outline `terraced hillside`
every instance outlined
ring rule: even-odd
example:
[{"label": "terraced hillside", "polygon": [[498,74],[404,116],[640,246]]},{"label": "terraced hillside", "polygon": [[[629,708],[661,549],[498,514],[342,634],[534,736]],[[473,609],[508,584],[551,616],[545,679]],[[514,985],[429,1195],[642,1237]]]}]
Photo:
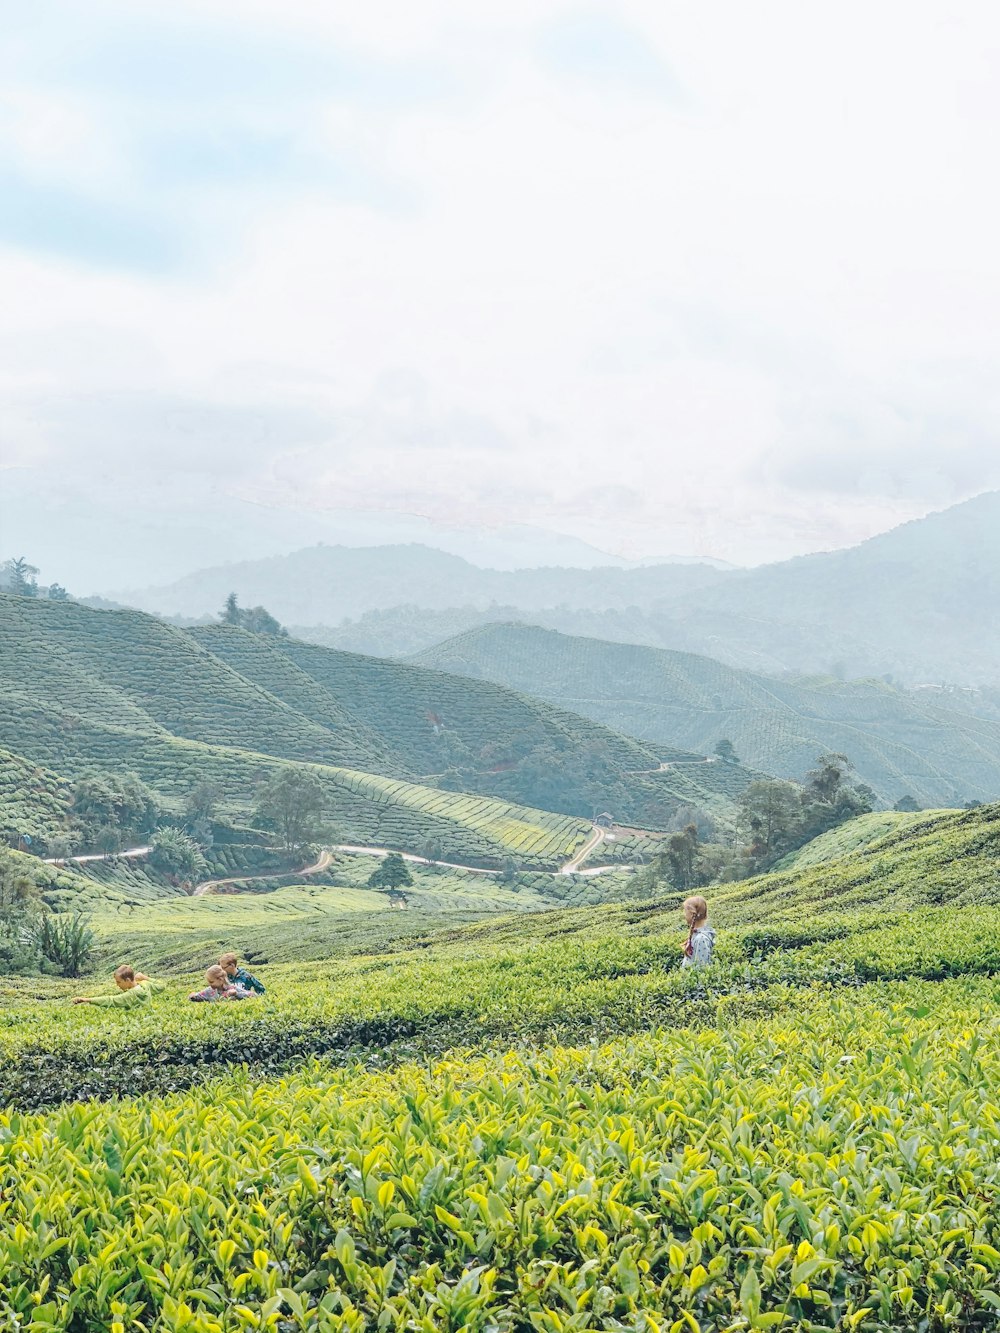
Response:
[{"label": "terraced hillside", "polygon": [[47,769],[7,750],[0,749],[0,839],[15,844],[24,835],[46,838],[57,835],[65,826],[71,799],[70,783]]},{"label": "terraced hillside", "polygon": [[[274,768],[274,759],[314,763],[326,769],[336,815],[352,838],[396,832],[372,790],[358,801],[358,782],[334,781],[328,769],[349,769],[588,819],[597,811],[610,810],[620,823],[666,828],[680,807],[703,798],[688,782],[658,773],[661,751],[555,706],[488,682],[220,626],[184,631],[134,611],[109,611],[0,595],[0,745],[68,778],[91,766],[135,770],[174,806],[202,775],[218,781],[231,812],[248,809],[249,794]],[[456,851],[455,829],[436,820],[443,803],[428,800],[426,828],[412,847],[440,837],[445,851]],[[725,823],[732,816],[733,794],[714,794],[704,806]],[[729,782],[745,786],[754,775],[734,769]],[[407,835],[414,829],[416,805],[408,801]],[[477,841],[474,855],[488,854]]]},{"label": "terraced hillside", "polygon": [[909,793],[921,804],[943,806],[1000,795],[1000,722],[956,709],[879,681],[841,681],[833,679],[777,679],[731,668],[709,658],[639,646],[569,636],[531,626],[507,624],[478,628],[417,655],[414,661],[527,691],[655,744],[662,740],[708,754],[720,738],[730,738],[744,763],[780,776],[801,777],[821,750],[847,753],[863,779],[890,803]]}]

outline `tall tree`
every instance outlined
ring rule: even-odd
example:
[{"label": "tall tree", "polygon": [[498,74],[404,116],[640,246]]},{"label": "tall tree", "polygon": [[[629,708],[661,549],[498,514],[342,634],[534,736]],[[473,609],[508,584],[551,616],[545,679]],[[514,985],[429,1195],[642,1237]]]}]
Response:
[{"label": "tall tree", "polygon": [[388,889],[397,889],[412,885],[413,881],[408,868],[400,853],[390,853],[379,864],[368,879],[368,885],[375,888]]},{"label": "tall tree", "polygon": [[321,839],[325,832],[324,816],[327,802],[323,787],[317,775],[307,770],[288,766],[280,769],[276,774],[259,792],[255,817],[260,826],[275,831],[279,836],[285,851],[296,851]]},{"label": "tall tree", "polygon": [[732,741],[727,738],[723,738],[714,746],[714,752],[717,757],[724,762],[732,764],[737,764],[739,760]]},{"label": "tall tree", "polygon": [[52,583],[47,590],[47,596],[49,600],[56,601],[64,601],[68,600],[68,594],[66,588],[57,583]]},{"label": "tall tree", "polygon": [[235,626],[241,626],[241,611],[238,605],[237,595],[234,590],[227,597],[220,618],[223,623]]},{"label": "tall tree", "polygon": [[6,560],[3,567],[8,577],[9,585],[9,590],[12,594],[20,596],[36,596],[38,590],[36,577],[39,572],[38,568],[28,563],[24,556]]},{"label": "tall tree", "polygon": [[740,798],[739,807],[743,825],[749,828],[751,835],[749,855],[754,870],[764,868],[794,845],[802,817],[801,789],[794,783],[778,779],[769,779],[751,783]]}]

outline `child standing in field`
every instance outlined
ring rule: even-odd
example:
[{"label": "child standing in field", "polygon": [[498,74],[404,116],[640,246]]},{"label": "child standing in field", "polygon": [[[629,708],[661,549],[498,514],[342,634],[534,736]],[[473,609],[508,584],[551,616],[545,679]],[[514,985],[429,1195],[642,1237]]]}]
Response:
[{"label": "child standing in field", "polygon": [[114,972],[114,980],[118,989],[116,994],[94,997],[75,997],[72,1002],[76,1004],[88,1004],[100,1007],[131,1008],[148,1002],[152,993],[162,989],[162,983],[153,980],[145,974],[136,971],[129,965],[122,965]]},{"label": "child standing in field", "polygon": [[681,964],[682,968],[707,966],[712,961],[716,932],[708,923],[708,906],[705,898],[699,895],[687,897],[683,904],[684,917],[689,929],[688,937],[683,947],[684,957]]},{"label": "child standing in field", "polygon": [[208,968],[205,975],[207,984],[205,988],[189,995],[189,1000],[195,1002],[211,1002],[225,1000],[243,1000],[251,997],[251,992],[239,985],[231,983],[224,969],[217,964]]},{"label": "child standing in field", "polygon": [[242,986],[245,990],[259,994],[265,994],[265,986],[244,968],[238,965],[238,959],[235,953],[229,952],[222,955],[219,960],[219,964],[233,983]]}]

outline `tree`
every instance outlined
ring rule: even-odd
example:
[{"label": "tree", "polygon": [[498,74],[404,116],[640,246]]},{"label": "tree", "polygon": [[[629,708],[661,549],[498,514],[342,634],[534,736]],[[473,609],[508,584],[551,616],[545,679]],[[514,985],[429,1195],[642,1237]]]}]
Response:
[{"label": "tree", "polygon": [[242,628],[252,633],[277,637],[287,637],[287,632],[273,616],[262,606],[245,609],[239,607],[236,592],[230,592],[219,617],[222,623]]},{"label": "tree", "polygon": [[715,745],[714,750],[715,755],[723,762],[733,764],[738,764],[739,760],[732,742],[728,738],[723,738]]},{"label": "tree", "polygon": [[287,636],[287,632],[273,616],[263,606],[257,606],[241,613],[243,627],[251,633],[276,637],[282,637]]},{"label": "tree", "polygon": [[211,820],[214,814],[222,792],[217,784],[210,779],[201,779],[186,797],[184,805],[186,815],[189,821]]},{"label": "tree", "polygon": [[689,824],[683,831],[672,835],[668,840],[666,856],[671,882],[676,888],[685,889],[692,887],[698,882],[697,873],[697,863],[699,847],[699,837],[695,824]]},{"label": "tree", "polygon": [[794,845],[802,817],[800,788],[794,783],[778,779],[767,779],[751,783],[740,798],[739,807],[742,824],[749,829],[752,839],[747,853],[754,869],[765,868]]},{"label": "tree", "polygon": [[153,839],[150,862],[158,870],[181,879],[199,879],[206,871],[206,861],[200,849],[193,839],[180,829],[166,826],[157,830]]},{"label": "tree", "polygon": [[82,826],[84,840],[88,844],[96,843],[101,830],[113,830],[119,834],[119,845],[111,850],[120,850],[121,839],[148,838],[159,821],[160,809],[155,795],[135,773],[120,775],[94,771],[84,774],[73,788],[73,812]]},{"label": "tree", "polygon": [[894,810],[900,812],[918,812],[921,808],[915,799],[912,795],[906,794],[897,800],[894,805]]},{"label": "tree", "polygon": [[388,890],[394,890],[404,887],[412,886],[413,881],[408,868],[401,854],[393,852],[387,855],[374,870],[367,882],[370,887]]},{"label": "tree", "polygon": [[276,774],[259,792],[255,818],[261,827],[275,831],[279,836],[285,851],[295,851],[319,840],[325,834],[324,815],[326,807],[326,796],[320,779],[311,771],[288,766],[280,769]]},{"label": "tree", "polygon": [[8,577],[9,590],[13,595],[24,596],[36,596],[38,590],[35,578],[39,572],[38,568],[30,565],[23,556],[5,561],[3,568]]},{"label": "tree", "polygon": [[56,601],[64,601],[68,600],[68,594],[66,588],[57,583],[52,583],[47,590],[47,596],[49,600]]}]

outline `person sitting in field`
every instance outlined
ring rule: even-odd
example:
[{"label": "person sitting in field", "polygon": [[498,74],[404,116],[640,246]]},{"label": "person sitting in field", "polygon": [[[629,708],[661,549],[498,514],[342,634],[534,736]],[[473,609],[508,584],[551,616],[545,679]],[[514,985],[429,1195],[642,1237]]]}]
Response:
[{"label": "person sitting in field", "polygon": [[245,990],[259,994],[265,994],[265,987],[262,982],[238,964],[238,959],[235,953],[229,952],[222,955],[219,960],[219,965],[225,972],[232,983],[242,986]]},{"label": "person sitting in field", "polygon": [[114,972],[114,980],[118,990],[114,994],[95,997],[75,997],[72,1002],[76,1004],[87,1004],[103,1007],[128,1008],[147,1003],[152,993],[162,989],[162,983],[156,981],[141,972],[136,972],[130,965],[122,965]]},{"label": "person sitting in field", "polygon": [[189,1000],[195,1002],[211,1002],[223,1000],[243,1000],[251,997],[251,992],[241,986],[230,981],[224,969],[218,965],[213,965],[206,970],[205,977],[207,984],[205,988],[189,995]]},{"label": "person sitting in field", "polygon": [[689,929],[688,936],[683,946],[684,957],[681,964],[682,968],[707,966],[711,962],[714,950],[716,932],[708,923],[708,906],[705,898],[699,895],[687,897],[683,904],[684,917]]}]

